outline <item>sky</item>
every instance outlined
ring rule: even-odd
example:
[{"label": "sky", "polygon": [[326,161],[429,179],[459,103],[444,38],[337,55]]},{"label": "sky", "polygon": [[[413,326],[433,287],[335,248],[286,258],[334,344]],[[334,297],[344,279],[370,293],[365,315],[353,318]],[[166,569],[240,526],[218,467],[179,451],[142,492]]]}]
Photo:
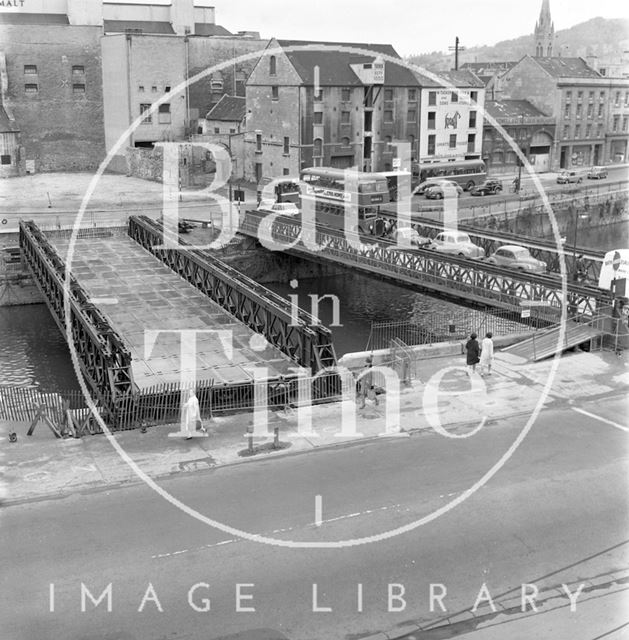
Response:
[{"label": "sky", "polygon": [[[490,45],[500,41],[532,33],[541,8],[542,0],[313,0],[307,2],[296,0],[214,0],[216,22],[232,32],[244,30],[259,31],[263,38],[273,37],[291,39],[352,42],[391,43],[401,56],[434,51],[446,51],[458,34],[462,46]],[[550,0],[550,8],[556,31],[598,16],[609,18],[629,17],[626,0]]]}]

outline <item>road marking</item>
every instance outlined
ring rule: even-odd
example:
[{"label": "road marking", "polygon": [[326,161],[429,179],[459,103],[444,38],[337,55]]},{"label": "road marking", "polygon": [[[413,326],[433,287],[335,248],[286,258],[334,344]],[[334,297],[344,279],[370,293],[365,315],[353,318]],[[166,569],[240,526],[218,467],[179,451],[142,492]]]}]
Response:
[{"label": "road marking", "polygon": [[322,525],[322,496],[318,494],[315,497],[315,520],[314,524],[318,527]]},{"label": "road marking", "polygon": [[602,422],[629,433],[629,427],[623,426],[619,424],[592,413],[579,408],[573,407],[573,410],[587,416]]}]

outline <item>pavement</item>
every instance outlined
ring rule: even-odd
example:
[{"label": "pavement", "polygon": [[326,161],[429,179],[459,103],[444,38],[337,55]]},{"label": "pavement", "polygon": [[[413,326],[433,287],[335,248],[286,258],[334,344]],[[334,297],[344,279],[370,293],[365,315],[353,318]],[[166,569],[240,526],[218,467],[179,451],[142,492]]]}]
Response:
[{"label": "pavement", "polygon": [[[484,425],[498,425],[511,417],[530,415],[539,403],[545,410],[587,400],[605,403],[607,398],[626,396],[629,380],[628,360],[609,352],[571,352],[560,358],[557,371],[545,395],[553,360],[531,363],[498,351],[491,377],[467,376],[462,355],[456,355],[419,359],[413,381],[399,393],[399,415],[391,394],[380,394],[377,407],[369,399],[364,409],[357,409],[353,399],[344,402],[268,413],[268,437],[255,436],[253,456],[248,451],[247,427],[253,424],[252,414],[218,415],[203,421],[209,436],[190,440],[168,436],[179,431],[178,425],[151,426],[144,434],[137,430],[115,433],[111,438],[149,477],[158,478],[255,460],[302,453],[325,447],[332,447],[385,437],[411,437],[426,431],[443,429],[452,434],[464,436],[484,420]],[[64,496],[77,492],[106,489],[141,481],[134,469],[122,458],[104,434],[57,440],[44,423],[39,423],[31,437],[26,435],[29,424],[0,421],[0,436],[6,443],[11,429],[17,434],[17,442],[3,446],[4,455],[0,459],[0,494],[5,505]],[[312,432],[307,433],[299,419],[299,411],[311,414]],[[629,432],[626,413],[611,425]],[[341,413],[356,414],[354,430],[348,420],[342,429]],[[279,427],[280,449],[273,449],[274,427]]]}]

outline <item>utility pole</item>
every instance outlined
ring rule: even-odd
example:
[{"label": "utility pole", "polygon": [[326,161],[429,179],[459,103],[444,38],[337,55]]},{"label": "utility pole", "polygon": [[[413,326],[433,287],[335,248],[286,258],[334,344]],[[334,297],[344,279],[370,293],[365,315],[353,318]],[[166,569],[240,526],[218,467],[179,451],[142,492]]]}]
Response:
[{"label": "utility pole", "polygon": [[465,47],[460,46],[459,43],[459,38],[457,35],[455,38],[455,46],[453,47],[448,47],[449,51],[454,51],[455,55],[455,62],[454,69],[458,71],[459,51],[464,51]]}]

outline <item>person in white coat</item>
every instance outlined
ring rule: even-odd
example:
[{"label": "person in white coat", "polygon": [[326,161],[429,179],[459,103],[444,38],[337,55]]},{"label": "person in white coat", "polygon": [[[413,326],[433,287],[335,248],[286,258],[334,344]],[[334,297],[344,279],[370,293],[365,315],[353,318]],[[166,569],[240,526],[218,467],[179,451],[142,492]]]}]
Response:
[{"label": "person in white coat", "polygon": [[491,368],[493,363],[494,351],[494,347],[492,339],[492,332],[488,332],[481,342],[480,371],[481,375],[485,374],[485,368],[487,368],[487,375],[491,375]]},{"label": "person in white coat", "polygon": [[197,430],[197,425],[201,420],[199,405],[198,400],[193,389],[189,391],[188,399],[184,404],[182,408],[181,423],[181,430],[187,439],[191,439],[193,437],[193,433]]}]

